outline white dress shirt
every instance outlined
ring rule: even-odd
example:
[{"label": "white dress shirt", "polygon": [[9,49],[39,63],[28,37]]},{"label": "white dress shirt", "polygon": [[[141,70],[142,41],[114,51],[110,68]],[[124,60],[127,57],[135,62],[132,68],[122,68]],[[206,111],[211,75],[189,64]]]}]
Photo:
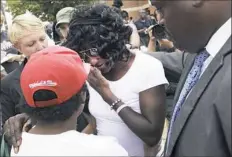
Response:
[{"label": "white dress shirt", "polygon": [[206,46],[205,47],[207,51],[210,55],[206,60],[203,65],[201,75],[203,74],[206,69],[213,59],[217,54],[229,38],[231,35],[231,18],[227,20],[227,22],[222,25],[213,35]]}]

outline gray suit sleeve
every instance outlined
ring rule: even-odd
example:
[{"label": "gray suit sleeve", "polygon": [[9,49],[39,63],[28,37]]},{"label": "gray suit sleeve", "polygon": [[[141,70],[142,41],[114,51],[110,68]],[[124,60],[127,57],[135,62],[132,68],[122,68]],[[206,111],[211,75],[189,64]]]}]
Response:
[{"label": "gray suit sleeve", "polygon": [[170,52],[172,53],[164,52],[155,52],[151,53],[146,53],[152,56],[161,61],[164,67],[180,74],[181,74],[184,67],[183,66],[185,60],[187,55],[187,53],[179,52]]}]

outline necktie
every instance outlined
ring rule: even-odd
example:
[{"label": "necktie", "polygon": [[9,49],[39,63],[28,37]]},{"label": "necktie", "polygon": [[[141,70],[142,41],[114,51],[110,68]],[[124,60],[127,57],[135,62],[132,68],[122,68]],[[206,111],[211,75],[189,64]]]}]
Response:
[{"label": "necktie", "polygon": [[173,124],[175,121],[185,100],[191,90],[197,82],[198,81],[201,74],[202,67],[205,60],[209,57],[209,53],[205,50],[195,57],[194,63],[187,77],[184,85],[181,92],[178,100],[175,106],[174,110],[170,124],[169,131],[168,130],[167,144],[167,148],[166,150],[167,152],[168,148],[170,138],[172,131]]}]

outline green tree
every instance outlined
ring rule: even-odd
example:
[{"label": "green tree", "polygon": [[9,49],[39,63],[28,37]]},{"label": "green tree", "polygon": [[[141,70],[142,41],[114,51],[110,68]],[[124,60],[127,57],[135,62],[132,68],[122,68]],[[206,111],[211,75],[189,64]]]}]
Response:
[{"label": "green tree", "polygon": [[96,0],[7,0],[7,4],[9,8],[10,11],[13,15],[14,16],[25,13],[26,11],[27,10],[31,12],[38,17],[39,17],[43,20],[54,21],[56,13],[61,9],[65,7],[74,7],[81,4],[90,4],[96,2]]}]

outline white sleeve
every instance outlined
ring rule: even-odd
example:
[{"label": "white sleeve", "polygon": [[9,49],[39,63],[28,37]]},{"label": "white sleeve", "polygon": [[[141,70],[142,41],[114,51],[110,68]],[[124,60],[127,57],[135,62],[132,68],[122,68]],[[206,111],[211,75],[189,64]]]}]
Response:
[{"label": "white sleeve", "polygon": [[144,91],[153,87],[155,87],[161,85],[167,85],[168,83],[168,82],[165,76],[164,69],[162,63],[158,60],[149,56],[147,57],[150,57],[143,61],[145,62],[142,64],[146,66],[140,66],[143,67],[139,70],[140,72],[140,78],[138,83],[139,85],[137,90],[140,92]]}]

